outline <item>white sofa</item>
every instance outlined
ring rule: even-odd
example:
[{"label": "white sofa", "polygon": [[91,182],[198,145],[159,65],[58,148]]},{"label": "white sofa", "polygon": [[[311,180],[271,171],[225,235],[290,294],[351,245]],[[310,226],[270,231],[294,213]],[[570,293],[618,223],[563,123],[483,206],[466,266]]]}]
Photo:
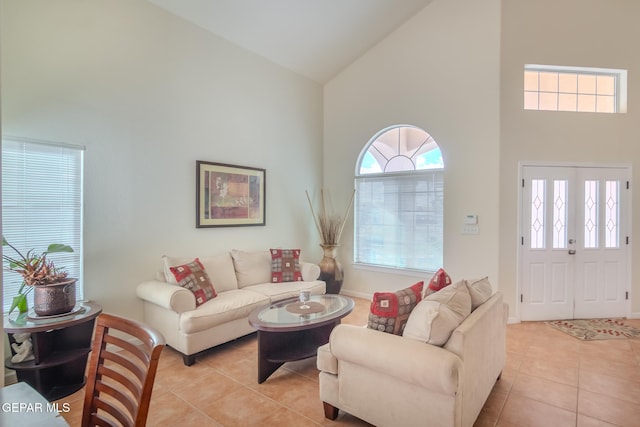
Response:
[{"label": "white sofa", "polygon": [[197,307],[194,295],[191,291],[177,285],[169,268],[191,262],[195,258],[177,258],[163,257],[164,271],[157,274],[156,280],[148,281],[138,285],[136,291],[138,297],[143,300],[144,321],[164,334],[167,344],[183,354],[184,365],[195,364],[196,353],[251,333],[255,331],[248,322],[249,313],[255,308],[288,298],[297,297],[301,290],[307,290],[314,294],[325,294],[325,282],[317,280],[321,270],[317,265],[305,262],[299,262],[303,281],[271,283],[271,256],[269,251],[245,252],[235,250],[212,257],[199,257],[213,284],[217,296]]},{"label": "white sofa", "polygon": [[367,328],[343,324],[334,329],[328,343],[318,349],[318,360],[320,396],[324,404],[325,417],[335,419],[340,409],[379,427],[389,426],[472,427],[504,366],[506,357],[506,327],[508,306],[504,304],[500,292],[492,295],[470,313],[453,331],[442,346],[428,344],[423,339],[413,339],[406,336],[411,326],[411,317],[419,306],[412,311],[403,336],[390,334]]}]

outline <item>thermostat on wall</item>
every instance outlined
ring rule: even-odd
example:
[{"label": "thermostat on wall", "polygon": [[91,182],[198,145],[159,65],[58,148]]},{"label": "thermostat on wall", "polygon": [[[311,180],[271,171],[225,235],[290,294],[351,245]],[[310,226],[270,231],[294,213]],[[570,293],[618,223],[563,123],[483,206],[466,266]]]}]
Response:
[{"label": "thermostat on wall", "polygon": [[474,225],[478,223],[478,215],[476,214],[469,214],[464,216],[464,224],[469,225]]}]

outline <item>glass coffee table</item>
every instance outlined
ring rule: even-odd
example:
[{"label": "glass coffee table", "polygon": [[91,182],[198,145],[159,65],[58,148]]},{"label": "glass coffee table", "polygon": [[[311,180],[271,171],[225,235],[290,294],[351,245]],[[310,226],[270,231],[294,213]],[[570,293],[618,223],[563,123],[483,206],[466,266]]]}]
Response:
[{"label": "glass coffee table", "polygon": [[249,322],[258,332],[258,383],[262,383],[274,372],[286,362],[308,358],[316,355],[318,347],[328,342],[331,331],[341,320],[354,309],[354,300],[340,295],[327,294],[325,295],[313,295],[308,302],[302,303],[297,298],[284,300],[266,307],[257,308],[249,316]]}]

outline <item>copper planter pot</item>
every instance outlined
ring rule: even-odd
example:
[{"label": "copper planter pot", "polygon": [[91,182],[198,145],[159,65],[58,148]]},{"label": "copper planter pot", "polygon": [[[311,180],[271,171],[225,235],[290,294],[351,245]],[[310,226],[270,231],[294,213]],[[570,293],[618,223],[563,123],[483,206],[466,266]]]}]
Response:
[{"label": "copper planter pot", "polygon": [[34,286],[34,310],[37,315],[42,316],[48,316],[66,313],[71,311],[75,307],[76,299],[76,285],[77,279],[71,279],[62,282],[45,286]]}]

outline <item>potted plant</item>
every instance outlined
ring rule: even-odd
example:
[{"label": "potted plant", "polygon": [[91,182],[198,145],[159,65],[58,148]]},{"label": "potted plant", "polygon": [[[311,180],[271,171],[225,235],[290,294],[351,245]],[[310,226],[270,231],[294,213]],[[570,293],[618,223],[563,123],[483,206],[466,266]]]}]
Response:
[{"label": "potted plant", "polygon": [[34,289],[34,311],[41,316],[55,315],[71,311],[75,305],[75,287],[76,279],[68,279],[68,273],[63,269],[55,266],[53,261],[46,259],[50,253],[73,252],[72,247],[61,244],[50,244],[45,252],[39,253],[32,249],[24,254],[6,240],[3,235],[3,247],[10,247],[16,255],[11,256],[3,251],[3,259],[8,262],[7,270],[16,272],[22,276],[23,281],[16,296],[14,296],[9,313],[18,307],[22,313],[27,310],[26,297],[30,291]]}]

